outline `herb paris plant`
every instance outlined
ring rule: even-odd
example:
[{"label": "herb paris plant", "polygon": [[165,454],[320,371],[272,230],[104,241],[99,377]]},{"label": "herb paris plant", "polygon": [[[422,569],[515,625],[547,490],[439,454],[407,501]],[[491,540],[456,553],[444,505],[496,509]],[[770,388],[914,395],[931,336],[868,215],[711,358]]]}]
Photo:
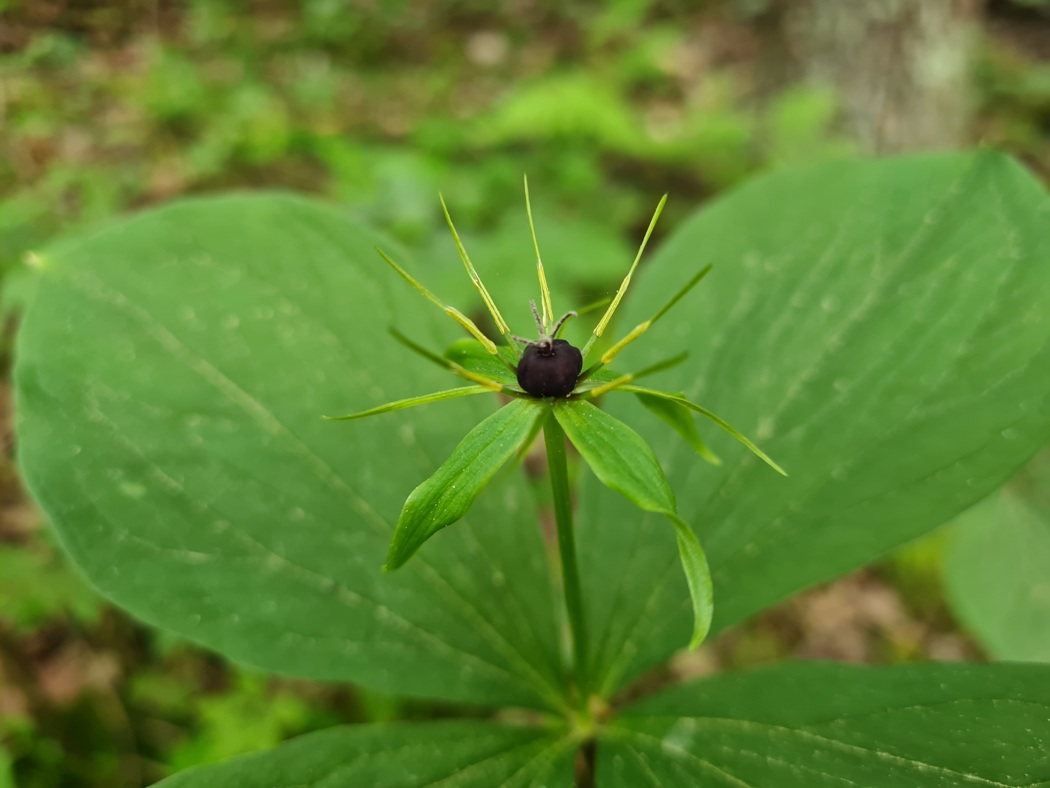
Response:
[{"label": "herb paris plant", "polygon": [[[513,335],[478,274],[461,241],[442,198],[442,206],[462,262],[502,334],[510,341],[502,352],[466,315],[441,301],[380,249],[383,259],[428,300],[436,304],[473,335],[477,344],[453,346],[452,359],[431,353],[395,331],[393,335],[413,351],[475,384],[398,401],[334,419],[352,420],[439,401],[491,392],[502,393],[516,400],[476,426],[456,448],[451,457],[411,493],[404,506],[389,548],[386,570],[398,569],[434,534],[463,517],[483,487],[506,461],[525,450],[542,428],[545,435],[551,467],[566,598],[574,639],[578,683],[584,685],[586,631],[577,574],[568,487],[561,444],[567,436],[600,480],[644,510],[664,514],[674,526],[681,564],[687,580],[695,618],[689,648],[698,648],[709,630],[713,610],[710,574],[703,549],[689,525],[678,515],[674,496],[652,451],[630,427],[597,409],[590,401],[611,391],[632,391],[680,432],[705,460],[714,458],[697,434],[691,411],[707,416],[776,470],[785,472],[743,435],[708,410],[674,394],[634,385],[633,381],[685,359],[683,355],[633,374],[616,374],[605,368],[623,349],[653,326],[711,270],[709,265],[693,276],[662,308],[603,353],[599,360],[583,371],[587,353],[604,332],[620,304],[666,202],[665,194],[655,211],[631,267],[582,352],[557,335],[568,319],[579,315],[571,310],[556,321],[535,231],[525,179],[526,206],[534,246],[543,314],[530,302],[539,337],[535,342]],[[493,364],[483,353],[498,360],[503,368]]]},{"label": "herb paris plant", "polygon": [[[18,466],[70,558],[104,595],[143,620],[261,670],[441,702],[438,708],[479,718],[336,726],[257,754],[173,775],[164,788],[372,785],[559,786],[572,784],[575,753],[592,752],[596,788],[713,784],[816,788],[839,786],[1039,785],[1050,781],[1050,667],[1044,664],[777,665],[652,686],[693,629],[693,609],[664,514],[635,513],[623,528],[624,500],[587,472],[573,488],[579,583],[588,617],[587,688],[600,712],[584,727],[565,668],[561,626],[534,502],[522,473],[503,474],[460,520],[394,573],[378,571],[409,489],[438,469],[455,443],[491,414],[547,405],[521,396],[497,412],[492,397],[458,397],[436,409],[408,409],[337,430],[317,414],[372,408],[403,395],[440,389],[447,366],[390,363],[400,347],[374,326],[392,318],[405,335],[452,342],[451,325],[390,275],[373,250],[390,242],[337,207],[287,194],[243,194],[182,200],[39,249],[35,296],[19,328],[15,370]],[[827,163],[765,175],[704,207],[669,233],[616,313],[630,327],[657,313],[702,259],[719,265],[695,297],[704,308],[668,312],[635,349],[638,369],[661,363],[669,347],[704,350],[662,374],[664,388],[706,405],[753,436],[792,472],[780,478],[720,430],[704,435],[723,464],[696,463],[696,444],[680,440],[683,408],[664,398],[641,402],[662,417],[633,424],[658,457],[680,514],[702,541],[718,602],[708,639],[803,588],[837,577],[942,524],[993,491],[1050,439],[1050,200],[1042,186],[1009,156],[985,152]],[[510,388],[518,382],[501,359],[470,338],[437,358]],[[590,413],[630,420],[633,398],[611,396]],[[563,462],[565,446],[547,435],[552,463]],[[580,385],[598,387],[606,368]]]}]

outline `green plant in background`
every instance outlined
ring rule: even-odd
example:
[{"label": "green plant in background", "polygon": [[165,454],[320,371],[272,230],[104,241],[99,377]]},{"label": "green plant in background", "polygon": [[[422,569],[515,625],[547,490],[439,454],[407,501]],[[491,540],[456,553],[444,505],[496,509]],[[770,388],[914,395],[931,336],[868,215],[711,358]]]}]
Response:
[{"label": "green plant in background", "polygon": [[[287,691],[267,693],[265,680],[256,675],[244,673],[236,676],[234,686],[226,693],[200,699],[196,712],[201,718],[199,734],[178,742],[170,756],[170,761],[175,769],[222,760],[266,747],[275,746],[288,735],[288,730],[303,729],[309,719],[310,711],[307,699]],[[171,689],[184,692],[185,688],[177,685]],[[158,681],[161,677],[145,677]]]},{"label": "green plant in background", "polygon": [[[1033,784],[1046,781],[1050,666],[1010,664],[871,667],[792,663],[665,686],[634,682],[669,659],[693,631],[693,605],[662,515],[636,514],[598,480],[584,474],[575,500],[581,613],[590,637],[582,670],[567,655],[535,505],[520,473],[499,473],[456,526],[444,530],[397,572],[379,572],[407,494],[475,424],[549,406],[523,398],[503,406],[481,395],[447,401],[439,420],[405,409],[336,430],[317,414],[370,410],[438,387],[442,369],[400,362],[399,347],[379,326],[452,343],[447,329],[392,282],[372,250],[388,243],[331,207],[286,195],[255,195],[186,200],[40,251],[37,290],[19,336],[16,374],[20,460],[26,478],[73,558],[102,592],[145,620],[266,670],[491,709],[479,719],[336,727],[245,758],[177,774],[165,785],[381,784],[568,785],[580,752],[580,782],[602,786],[699,784],[864,785]],[[701,401],[760,442],[793,473],[781,479],[721,433],[709,438],[723,465],[706,465],[663,419],[637,422],[685,523],[704,546],[716,600],[710,632],[719,632],[799,589],[853,569],[944,522],[992,491],[1050,439],[1047,195],[1022,168],[1003,155],[984,153],[824,164],[759,178],[695,215],[661,246],[621,305],[629,326],[659,312],[669,294],[709,261],[718,264],[690,311],[679,305],[628,350],[631,368],[645,369],[684,347],[691,361],[663,369],[664,388]],[[512,387],[508,368],[467,340],[439,359]],[[584,674],[592,696],[590,724],[580,724],[573,683]],[[599,424],[630,416],[634,398],[610,399]],[[591,404],[565,398],[552,405],[556,428],[574,407]],[[549,444],[558,506],[559,455],[563,442]]]},{"label": "green plant in background", "polygon": [[0,577],[5,578],[0,588],[0,607],[15,631],[30,632],[58,610],[65,613],[77,624],[89,625],[98,621],[102,601],[88,589],[80,578],[69,573],[54,549],[44,542],[33,549],[15,550],[5,546],[0,548]]},{"label": "green plant in background", "polygon": [[1050,662],[1050,581],[1046,561],[1050,553],[1050,453],[1044,450],[1003,488],[962,515],[948,530],[946,555],[942,568],[946,596],[959,620],[981,643],[990,655],[996,659]]}]

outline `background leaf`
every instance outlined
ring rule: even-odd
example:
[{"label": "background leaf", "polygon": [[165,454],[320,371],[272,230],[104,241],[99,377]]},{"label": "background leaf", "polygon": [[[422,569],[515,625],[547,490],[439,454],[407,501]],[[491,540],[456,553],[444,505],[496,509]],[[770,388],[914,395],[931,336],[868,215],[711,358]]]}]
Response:
[{"label": "background leaf", "polygon": [[870,786],[1043,785],[1050,777],[1046,745],[1050,738],[1050,668],[1044,666],[931,664],[873,668],[829,663],[801,663],[727,675],[674,687],[628,707],[602,735],[597,771],[602,788],[618,786],[745,785],[810,788],[848,784]]},{"label": "background leaf", "polygon": [[943,571],[946,594],[955,614],[994,658],[1008,660],[1034,660],[1050,662],[1050,454],[1044,453],[1019,474],[1008,486],[963,514],[952,526]]},{"label": "background leaf", "polygon": [[185,201],[43,251],[39,290],[22,326],[16,371],[20,458],[27,482],[76,562],[101,591],[137,616],[269,671],[322,679],[352,680],[385,691],[495,704],[558,705],[562,682],[545,552],[525,485],[516,478],[486,490],[461,526],[433,540],[427,554],[396,575],[380,572],[393,525],[408,493],[434,470],[469,429],[498,405],[495,396],[442,403],[439,418],[424,408],[342,425],[323,421],[320,415],[353,411],[447,386],[454,378],[416,358],[386,333],[388,323],[447,344],[457,327],[391,273],[372,249],[379,239],[332,208],[287,196],[259,195]]},{"label": "background leaf", "polygon": [[[668,474],[682,516],[694,526],[708,555],[715,583],[715,632],[805,586],[838,576],[951,518],[996,488],[1050,437],[1050,200],[1019,164],[988,150],[971,156],[950,155],[827,164],[757,179],[699,214],[660,248],[628,301],[622,324],[630,326],[649,315],[703,263],[716,264],[703,286],[617,361],[628,370],[688,348],[691,361],[663,374],[658,385],[710,408],[754,440],[792,474],[782,479],[717,430],[711,436],[711,449],[725,461],[718,469],[701,461],[675,437],[652,429],[649,418],[626,416],[650,442]],[[688,632],[688,598],[657,518],[628,516],[617,498],[586,482],[581,497],[579,539],[588,546],[581,569],[606,692],[670,655]],[[636,403],[610,397],[609,412],[623,418]]]},{"label": "background leaf", "polygon": [[339,727],[297,738],[270,751],[213,765],[186,770],[158,784],[164,788],[302,788],[338,785],[402,786],[453,784],[461,787],[571,785],[575,743],[567,736],[554,734],[541,729],[498,725],[488,721],[458,721],[415,724]]}]

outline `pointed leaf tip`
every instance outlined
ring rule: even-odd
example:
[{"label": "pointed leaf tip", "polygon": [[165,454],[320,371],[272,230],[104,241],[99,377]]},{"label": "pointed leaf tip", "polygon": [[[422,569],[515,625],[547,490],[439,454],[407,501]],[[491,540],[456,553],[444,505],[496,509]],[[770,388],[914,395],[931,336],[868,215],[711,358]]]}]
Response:
[{"label": "pointed leaf tip", "polygon": [[694,614],[694,627],[688,648],[693,651],[702,644],[710,629],[713,617],[713,591],[712,580],[705,553],[691,527],[675,513],[666,514],[675,528],[680,560],[687,581]]}]

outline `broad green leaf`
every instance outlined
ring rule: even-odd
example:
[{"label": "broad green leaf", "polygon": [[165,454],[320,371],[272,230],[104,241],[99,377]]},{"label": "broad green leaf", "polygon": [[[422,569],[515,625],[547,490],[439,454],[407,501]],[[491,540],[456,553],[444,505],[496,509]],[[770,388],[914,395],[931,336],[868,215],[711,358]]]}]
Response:
[{"label": "broad green leaf", "polygon": [[503,464],[512,457],[530,434],[534,436],[537,424],[547,412],[543,404],[536,400],[516,399],[473,428],[457,446],[450,456],[434,473],[411,493],[405,503],[390,546],[385,569],[392,570],[399,568],[434,534],[464,517],[478,495]]},{"label": "broad green leaf", "polygon": [[1050,782],[1047,743],[1050,739],[1050,666],[930,664],[887,667],[865,667],[828,663],[798,663],[773,668],[725,675],[670,688],[624,709],[599,740],[597,772],[601,787],[713,785],[815,788],[848,785],[952,788],[959,785],[1032,786]]},{"label": "broad green leaf", "polygon": [[[792,475],[780,478],[726,435],[712,434],[709,443],[725,464],[712,468],[667,432],[628,414],[639,409],[629,399],[608,397],[609,412],[637,426],[663,464],[683,517],[694,527],[711,563],[717,601],[713,631],[718,631],[806,586],[846,572],[950,519],[998,487],[1050,437],[1050,201],[1041,186],[1015,162],[990,150],[973,155],[940,155],[824,164],[761,177],[700,212],[656,251],[619,319],[629,327],[653,313],[699,264],[715,264],[705,283],[616,361],[627,370],[687,349],[691,361],[661,375],[661,389],[683,391],[749,436]],[[664,659],[683,642],[689,623],[688,593],[673,567],[676,552],[659,536],[664,524],[652,516],[635,518],[614,497],[586,479],[580,497],[578,536],[588,547],[581,559],[600,684],[607,693]]]},{"label": "broad green leaf", "polygon": [[104,594],[148,622],[180,633],[240,661],[283,674],[356,682],[381,691],[494,704],[558,707],[564,691],[557,631],[549,598],[547,559],[529,492],[517,473],[493,483],[460,524],[437,538],[405,570],[385,575],[381,570],[396,520],[409,493],[432,473],[468,431],[498,406],[496,397],[474,397],[427,408],[342,424],[323,421],[321,415],[366,409],[454,382],[449,373],[421,361],[387,334],[387,325],[446,345],[459,330],[388,269],[372,248],[382,240],[330,207],[288,196],[258,195],[184,201],[40,251],[39,291],[21,327],[16,372],[20,461],[27,481],[76,563]]},{"label": "broad green leaf", "polygon": [[[712,618],[712,596],[711,579],[703,549],[689,525],[678,516],[674,496],[652,451],[639,435],[626,425],[585,401],[562,400],[554,404],[554,415],[569,439],[601,482],[611,489],[621,493],[642,510],[663,513],[674,525],[680,561],[686,578],[693,610],[693,630],[689,642],[690,649],[699,646],[708,632]],[[581,538],[579,553],[591,554],[594,545]]]},{"label": "broad green leaf", "polygon": [[702,458],[711,463],[717,465],[721,464],[721,460],[711,452],[701,437],[697,428],[691,411],[678,403],[668,399],[639,391],[636,396],[640,403],[648,410],[673,428]]},{"label": "broad green leaf", "polygon": [[437,402],[485,393],[491,390],[479,385],[456,388],[421,396],[402,399],[363,411],[343,416],[329,416],[324,418],[330,421],[349,421],[406,409]]},{"label": "broad green leaf", "polygon": [[955,614],[992,656],[999,659],[1050,661],[1050,478],[1048,456],[1039,458],[1001,491],[964,513],[952,526],[944,566],[945,591]]},{"label": "broad green leaf", "polygon": [[520,787],[571,784],[576,743],[570,736],[537,728],[502,725],[487,721],[452,721],[388,725],[344,726],[298,737],[272,750],[235,759],[220,764],[192,768],[158,783],[158,788],[326,788],[334,786],[447,786],[488,788],[492,786]]}]

